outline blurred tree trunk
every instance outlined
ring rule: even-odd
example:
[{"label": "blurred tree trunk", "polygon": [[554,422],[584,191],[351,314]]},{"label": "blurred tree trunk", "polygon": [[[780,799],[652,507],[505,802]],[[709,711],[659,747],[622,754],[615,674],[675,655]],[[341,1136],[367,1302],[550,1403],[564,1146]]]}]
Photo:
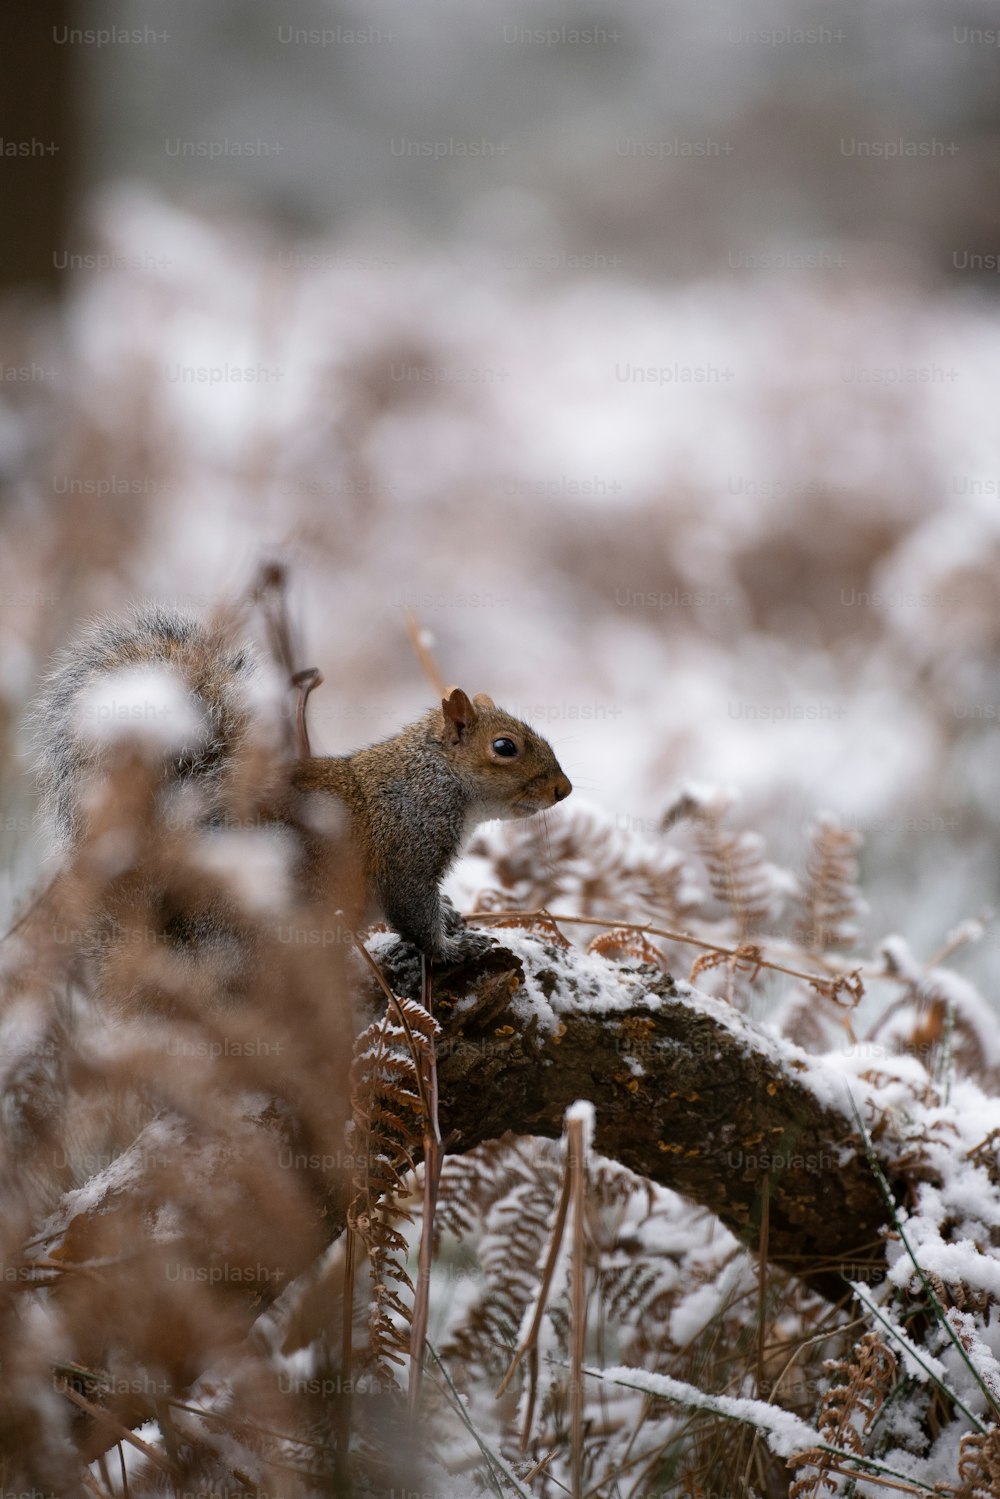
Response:
[{"label": "blurred tree trunk", "polygon": [[0,238],[0,292],[27,285],[54,291],[61,281],[54,264],[54,252],[66,248],[72,188],[76,170],[77,136],[73,120],[73,104],[81,48],[56,41],[65,27],[79,22],[69,0],[31,0],[6,6],[0,30],[0,131],[5,233]]}]

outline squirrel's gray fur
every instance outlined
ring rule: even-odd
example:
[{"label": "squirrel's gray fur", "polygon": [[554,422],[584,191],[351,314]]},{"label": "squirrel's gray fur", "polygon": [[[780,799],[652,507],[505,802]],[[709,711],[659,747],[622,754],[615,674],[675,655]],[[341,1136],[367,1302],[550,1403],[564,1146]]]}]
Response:
[{"label": "squirrel's gray fur", "polygon": [[143,666],[173,667],[186,688],[203,727],[195,743],[180,746],[171,768],[177,777],[197,776],[206,788],[223,773],[246,726],[246,706],[242,689],[259,673],[254,649],[244,643],[229,645],[220,633],[177,611],[156,605],[136,604],[124,616],[96,621],[59,654],[39,697],[32,724],[38,764],[38,778],[46,806],[62,835],[72,838],[80,829],[83,793],[89,772],[100,762],[100,749],[80,726],[80,704],[87,690],[115,672]]}]

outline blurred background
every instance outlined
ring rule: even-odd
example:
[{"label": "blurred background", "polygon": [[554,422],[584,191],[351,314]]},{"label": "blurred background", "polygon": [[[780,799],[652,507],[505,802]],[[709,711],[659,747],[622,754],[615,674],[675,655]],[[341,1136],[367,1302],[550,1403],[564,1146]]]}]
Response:
[{"label": "blurred background", "polygon": [[[879,7],[702,0],[365,0],[142,0],[90,4],[37,0],[4,20],[2,173],[7,211],[0,262],[0,827],[5,841],[0,906],[8,914],[38,876],[43,856],[24,718],[47,660],[85,618],[148,597],[198,613],[245,591],[263,557],[286,558],[304,658],[326,677],[311,705],[314,746],[334,753],[392,732],[430,698],[404,631],[407,605],[429,631],[445,678],[494,696],[548,733],[575,785],[626,833],[653,837],[662,811],[684,782],[737,787],[736,825],[760,829],[774,859],[797,863],[815,812],[828,809],[862,832],[869,939],[895,929],[928,957],[958,920],[997,903],[1000,808],[1000,303],[1000,13],[974,0],[885,0]],[[1000,924],[959,960],[991,998],[1000,967]]]}]

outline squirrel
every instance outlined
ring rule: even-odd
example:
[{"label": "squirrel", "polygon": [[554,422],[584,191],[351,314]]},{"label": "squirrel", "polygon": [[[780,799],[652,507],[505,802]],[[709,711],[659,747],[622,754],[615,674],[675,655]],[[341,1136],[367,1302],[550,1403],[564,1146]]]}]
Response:
[{"label": "squirrel", "polygon": [[[469,832],[482,821],[526,817],[561,803],[573,790],[548,741],[486,697],[452,688],[437,706],[390,738],[344,756],[297,759],[287,769],[290,798],[330,797],[346,812],[351,852],[363,880],[366,913],[380,912],[399,935],[434,962],[453,963],[484,952],[493,939],[470,930],[439,888]],[[81,836],[87,825],[87,789],[116,734],[120,718],[131,728],[154,697],[172,709],[171,725],[143,727],[163,761],[162,786],[195,786],[203,793],[205,825],[224,816],[226,789],[241,751],[252,741],[262,692],[266,692],[268,670],[253,645],[175,611],[139,606],[126,618],[101,621],[65,652],[50,677],[35,716],[41,759],[40,783],[58,822],[72,842]],[[114,726],[95,735],[90,723],[114,717]]]}]

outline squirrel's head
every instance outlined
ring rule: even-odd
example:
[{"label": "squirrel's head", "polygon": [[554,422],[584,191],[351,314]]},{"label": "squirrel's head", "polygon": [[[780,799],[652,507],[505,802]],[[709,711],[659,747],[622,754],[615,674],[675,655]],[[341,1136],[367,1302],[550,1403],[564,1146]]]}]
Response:
[{"label": "squirrel's head", "polygon": [[463,782],[471,783],[474,811],[480,821],[495,818],[509,819],[528,816],[556,805],[570,794],[572,788],[547,741],[524,723],[496,706],[488,696],[478,693],[472,700],[459,688],[451,688],[442,701],[442,742]]}]

